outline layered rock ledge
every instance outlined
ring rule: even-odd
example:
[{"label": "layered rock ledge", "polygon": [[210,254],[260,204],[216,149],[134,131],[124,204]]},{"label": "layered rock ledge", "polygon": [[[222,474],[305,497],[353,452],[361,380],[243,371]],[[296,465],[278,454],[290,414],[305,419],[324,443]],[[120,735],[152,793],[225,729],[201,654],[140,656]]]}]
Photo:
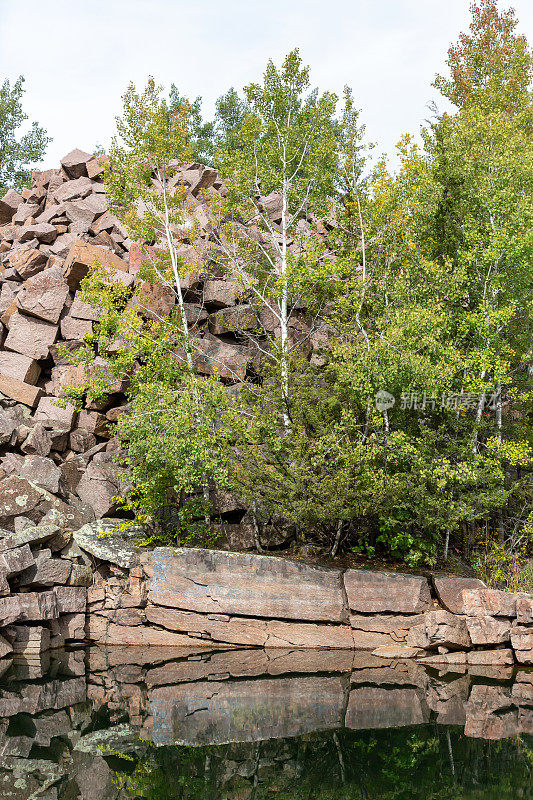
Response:
[{"label": "layered rock ledge", "polygon": [[0,654],[39,652],[71,643],[93,643],[118,646],[207,647],[229,648],[243,647],[350,650],[368,650],[385,659],[415,658],[429,665],[533,665],[533,596],[523,593],[510,593],[487,588],[480,580],[451,577],[426,577],[406,574],[323,568],[277,557],[191,548],[158,548],[148,551],[137,548],[140,528],[119,520],[104,520],[84,525],[70,537],[55,526],[30,526],[17,534],[5,531],[0,540]]}]

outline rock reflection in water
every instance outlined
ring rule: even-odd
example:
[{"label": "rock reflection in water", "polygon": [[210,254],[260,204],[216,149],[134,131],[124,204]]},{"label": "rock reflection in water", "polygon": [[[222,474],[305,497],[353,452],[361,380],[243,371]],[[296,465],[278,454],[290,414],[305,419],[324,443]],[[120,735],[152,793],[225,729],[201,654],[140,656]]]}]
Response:
[{"label": "rock reflection in water", "polygon": [[145,797],[157,800],[177,798],[349,798],[408,797],[493,798],[487,787],[498,785],[498,798],[531,797],[533,710],[533,671],[483,667],[469,673],[428,671],[412,661],[391,663],[361,652],[317,651],[244,651],[206,652],[125,648],[92,648],[87,651],[47,654],[35,661],[0,662],[0,797],[4,800],[116,800]]}]

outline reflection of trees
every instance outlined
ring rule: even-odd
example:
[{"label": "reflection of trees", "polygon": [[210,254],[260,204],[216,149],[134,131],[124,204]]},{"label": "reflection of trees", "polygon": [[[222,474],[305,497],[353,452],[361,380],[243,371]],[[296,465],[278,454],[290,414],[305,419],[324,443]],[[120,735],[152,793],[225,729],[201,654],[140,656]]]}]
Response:
[{"label": "reflection of trees", "polygon": [[465,738],[459,728],[440,728],[428,725],[419,728],[353,732],[345,730],[290,739],[199,748],[177,747],[150,748],[148,756],[139,762],[133,775],[125,779],[124,797],[163,800],[294,800],[512,800],[532,798],[533,749],[530,737],[517,737],[496,742]]}]

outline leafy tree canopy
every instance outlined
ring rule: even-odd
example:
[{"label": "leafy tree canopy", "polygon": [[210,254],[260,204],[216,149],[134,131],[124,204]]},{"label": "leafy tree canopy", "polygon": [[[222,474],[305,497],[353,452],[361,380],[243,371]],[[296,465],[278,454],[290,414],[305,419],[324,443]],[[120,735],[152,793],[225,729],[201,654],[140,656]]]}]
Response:
[{"label": "leafy tree canopy", "polygon": [[30,165],[37,163],[43,158],[47,145],[51,140],[37,122],[33,122],[29,130],[17,138],[18,131],[28,118],[23,109],[22,104],[24,78],[20,75],[12,85],[7,77],[0,88],[0,191],[4,192],[9,187],[20,190],[29,184],[31,173]]}]

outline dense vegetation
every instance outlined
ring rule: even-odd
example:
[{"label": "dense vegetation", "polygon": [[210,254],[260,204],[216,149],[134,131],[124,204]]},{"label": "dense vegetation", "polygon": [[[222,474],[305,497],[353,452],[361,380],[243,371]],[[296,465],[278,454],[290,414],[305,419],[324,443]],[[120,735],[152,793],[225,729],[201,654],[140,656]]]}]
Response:
[{"label": "dense vegetation", "polygon": [[[206,498],[213,483],[240,495],[252,511],[260,547],[262,526],[272,519],[292,528],[295,540],[330,552],[384,553],[412,566],[447,559],[451,552],[474,558],[484,574],[499,570],[518,584],[533,542],[532,423],[533,155],[532,54],[512,11],[501,11],[493,0],[474,3],[470,28],[448,52],[447,73],[433,82],[452,109],[435,115],[420,146],[407,134],[398,145],[399,167],[392,171],[384,158],[372,163],[352,95],[347,87],[341,105],[334,93],[311,91],[309,72],[295,49],[278,68],[270,61],[261,82],[245,86],[243,99],[232,89],[219,100],[215,122],[202,121],[199,100],[187,102],[173,86],[169,101],[152,80],[141,93],[129,86],[105,173],[111,207],[150,254],[144,277],[174,290],[178,302],[170,319],[146,320],[129,294],[103,279],[98,267],[84,286],[88,299],[100,309],[101,320],[88,346],[76,355],[87,367],[89,392],[96,397],[118,376],[130,378],[129,408],[117,424],[133,479],[126,505],[157,530],[161,506],[175,505],[173,536],[182,540],[208,532]],[[241,281],[243,294],[258,308],[258,320],[273,314],[275,335],[259,325],[251,336],[261,361],[237,392],[227,387],[235,381],[198,375],[194,367],[195,340],[187,323],[180,282],[195,267],[181,256],[175,235],[187,212],[184,192],[163,190],[176,165],[196,158],[213,163],[229,188],[226,199],[208,193],[202,198],[213,222],[208,254],[217,269]],[[274,225],[259,200],[273,192],[282,200],[281,222]],[[323,336],[323,358],[308,360],[307,335]],[[94,351],[106,356],[108,373],[94,372]],[[297,336],[303,308],[311,333]],[[187,241],[199,245],[199,229],[192,226]]]}]

